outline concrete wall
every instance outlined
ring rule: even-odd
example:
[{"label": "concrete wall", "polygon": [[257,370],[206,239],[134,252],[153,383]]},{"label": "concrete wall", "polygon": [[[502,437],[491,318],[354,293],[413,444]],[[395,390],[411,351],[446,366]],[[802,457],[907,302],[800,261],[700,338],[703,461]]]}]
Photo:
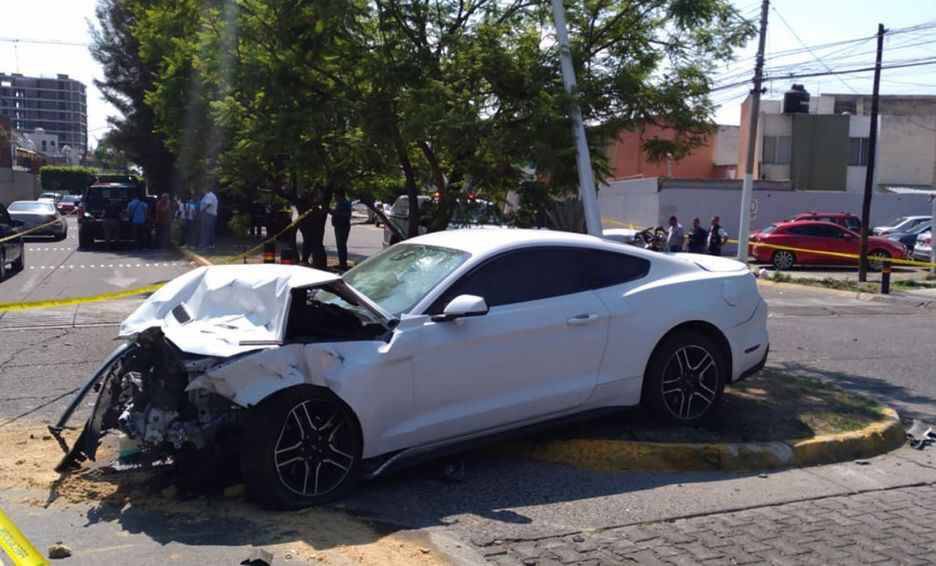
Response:
[{"label": "concrete wall", "polygon": [[[737,237],[741,194],[739,182],[707,183],[711,188],[701,188],[704,183],[674,179],[666,180],[645,179],[637,181],[617,181],[611,190],[603,189],[599,194],[599,204],[606,227],[614,227],[616,223],[631,223],[643,226],[663,225],[670,215],[675,215],[684,226],[689,226],[695,216],[707,225],[713,216],[720,216],[722,225],[732,238]],[[804,211],[845,211],[860,216],[862,195],[858,192],[820,191],[795,191],[781,187],[780,183],[756,182],[752,202],[752,228],[756,230]],[[880,225],[900,215],[921,215],[930,213],[931,206],[927,196],[875,192],[872,203],[871,226]],[[658,192],[649,192],[655,186],[659,186]]]},{"label": "concrete wall", "polygon": [[6,168],[0,170],[0,203],[7,205],[11,202],[17,200],[32,200],[38,197],[40,190],[39,181],[37,176],[25,171],[19,171]]},{"label": "concrete wall", "polygon": [[718,126],[718,131],[715,140],[715,147],[713,161],[716,166],[736,165],[738,152],[739,134],[740,130],[738,126]]},{"label": "concrete wall", "polygon": [[707,137],[706,142],[678,161],[651,161],[643,148],[645,141],[654,139],[671,140],[677,135],[675,130],[649,124],[639,131],[621,131],[608,148],[609,166],[612,178],[631,178],[640,176],[649,177],[664,176],[702,178],[714,178],[713,156],[715,142],[713,136]]},{"label": "concrete wall", "polygon": [[936,114],[926,116],[907,116],[885,115],[881,117],[878,145],[877,181],[882,184],[929,185],[936,186]]}]

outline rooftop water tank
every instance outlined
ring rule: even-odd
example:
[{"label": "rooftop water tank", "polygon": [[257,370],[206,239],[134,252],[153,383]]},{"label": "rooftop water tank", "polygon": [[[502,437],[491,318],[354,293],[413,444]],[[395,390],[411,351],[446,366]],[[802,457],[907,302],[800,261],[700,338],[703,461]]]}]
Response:
[{"label": "rooftop water tank", "polygon": [[809,105],[810,95],[802,84],[793,84],[790,90],[784,94],[783,105],[783,113],[787,114],[798,113],[808,113],[809,109]]}]

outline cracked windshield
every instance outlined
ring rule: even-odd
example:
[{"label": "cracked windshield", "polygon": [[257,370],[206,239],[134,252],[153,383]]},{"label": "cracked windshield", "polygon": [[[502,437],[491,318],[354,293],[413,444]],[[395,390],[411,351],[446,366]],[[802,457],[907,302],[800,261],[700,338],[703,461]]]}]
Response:
[{"label": "cracked windshield", "polygon": [[936,11],[931,1],[803,0],[34,0],[8,3],[0,18],[0,565],[197,564],[459,565],[936,564],[936,537],[927,526],[936,511],[936,245]]}]

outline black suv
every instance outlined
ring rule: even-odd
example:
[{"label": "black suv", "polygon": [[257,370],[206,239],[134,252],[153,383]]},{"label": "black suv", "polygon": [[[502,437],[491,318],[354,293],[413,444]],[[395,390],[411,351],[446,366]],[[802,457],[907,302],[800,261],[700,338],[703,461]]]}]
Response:
[{"label": "black suv", "polygon": [[134,239],[127,209],[129,203],[135,194],[140,194],[150,206],[149,210],[154,211],[155,199],[145,196],[145,187],[137,184],[122,182],[98,182],[87,188],[82,198],[78,216],[79,230],[79,248],[88,249],[92,247],[96,240],[106,240],[105,223],[106,218],[115,218],[119,223],[119,228],[115,231],[114,238],[119,241],[128,241]]},{"label": "black suv", "polygon": [[16,234],[22,230],[23,223],[21,221],[12,219],[4,205],[0,202],[0,282],[7,276],[7,265],[9,264],[12,272],[22,271],[24,264],[25,253],[24,242],[23,237],[15,237]]}]

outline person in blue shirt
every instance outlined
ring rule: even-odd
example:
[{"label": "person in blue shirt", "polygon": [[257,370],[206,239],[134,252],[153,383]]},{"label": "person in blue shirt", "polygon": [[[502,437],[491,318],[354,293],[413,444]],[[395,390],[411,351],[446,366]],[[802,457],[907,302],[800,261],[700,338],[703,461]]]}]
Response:
[{"label": "person in blue shirt", "polygon": [[138,193],[134,193],[134,197],[128,205],[127,210],[133,233],[134,240],[137,248],[142,249],[145,247],[147,226],[148,204],[140,197]]}]

